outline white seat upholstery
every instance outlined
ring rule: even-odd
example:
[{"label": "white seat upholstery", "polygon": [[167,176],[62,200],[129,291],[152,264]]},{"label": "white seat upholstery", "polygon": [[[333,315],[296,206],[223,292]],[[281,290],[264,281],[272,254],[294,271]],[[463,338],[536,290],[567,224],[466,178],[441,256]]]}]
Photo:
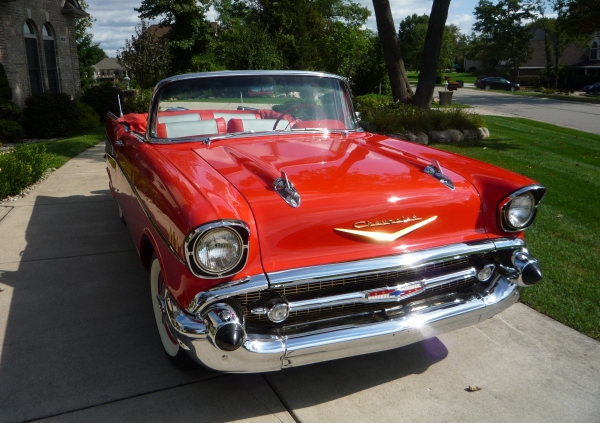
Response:
[{"label": "white seat upholstery", "polygon": [[203,120],[184,122],[173,122],[165,124],[166,134],[167,138],[174,138],[208,134],[215,134],[219,132],[216,120]]},{"label": "white seat upholstery", "polygon": [[[243,120],[243,131],[266,131],[273,130],[274,126],[278,119],[258,119],[256,120]],[[285,119],[281,119],[278,124],[276,129],[282,130],[286,128],[290,123]]]},{"label": "white seat upholstery", "polygon": [[188,114],[167,115],[158,117],[158,122],[161,123],[185,122],[194,121],[199,121],[201,116],[197,113],[192,113]]}]

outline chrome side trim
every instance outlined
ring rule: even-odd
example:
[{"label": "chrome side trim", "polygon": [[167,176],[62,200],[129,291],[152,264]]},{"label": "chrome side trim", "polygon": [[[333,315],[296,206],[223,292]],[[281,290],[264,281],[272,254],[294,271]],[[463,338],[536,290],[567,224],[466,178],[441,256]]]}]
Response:
[{"label": "chrome side trim", "polygon": [[[308,310],[316,308],[358,303],[389,302],[405,300],[411,296],[419,294],[443,284],[474,278],[476,274],[476,270],[473,267],[462,271],[434,278],[404,282],[396,287],[384,287],[363,291],[299,301],[289,303],[290,311],[299,311]],[[409,295],[395,297],[371,298],[368,295],[388,289],[398,288],[411,285],[420,285],[422,289]]]},{"label": "chrome side trim", "polygon": [[268,281],[265,275],[260,274],[251,277],[221,284],[207,291],[198,293],[186,308],[186,312],[197,315],[203,311],[207,304],[225,299],[229,297],[241,294],[268,289]]},{"label": "chrome side trim", "polygon": [[[272,288],[276,288],[329,280],[347,276],[362,276],[387,271],[400,270],[417,266],[421,264],[469,256],[475,254],[487,253],[496,250],[495,240],[484,240],[479,242],[454,244],[447,246],[426,250],[385,257],[363,260],[302,268],[269,273],[268,277]],[[515,249],[525,243],[519,239],[513,240],[507,239],[502,241],[503,248],[508,248],[511,244]]]}]

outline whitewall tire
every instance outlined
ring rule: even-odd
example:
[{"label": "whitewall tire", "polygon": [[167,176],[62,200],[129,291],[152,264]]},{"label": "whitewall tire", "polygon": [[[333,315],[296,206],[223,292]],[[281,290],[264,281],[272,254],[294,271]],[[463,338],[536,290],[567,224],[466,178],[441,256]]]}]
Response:
[{"label": "whitewall tire", "polygon": [[164,351],[174,363],[178,367],[186,370],[196,366],[192,360],[179,344],[174,336],[171,332],[166,323],[163,323],[163,311],[159,299],[159,295],[164,301],[166,290],[163,274],[160,263],[154,253],[151,260],[150,277],[150,288],[154,315],[158,331]]}]

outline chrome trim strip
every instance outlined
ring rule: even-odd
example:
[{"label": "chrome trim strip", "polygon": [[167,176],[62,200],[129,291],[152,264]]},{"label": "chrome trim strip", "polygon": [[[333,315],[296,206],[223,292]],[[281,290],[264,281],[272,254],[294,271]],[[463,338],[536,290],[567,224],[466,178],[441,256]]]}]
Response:
[{"label": "chrome trim strip", "polygon": [[[393,349],[474,324],[498,314],[518,301],[520,288],[501,277],[491,292],[483,297],[475,296],[459,299],[450,298],[444,304],[433,304],[408,315],[390,316],[390,320],[361,324],[348,324],[302,334],[287,336],[248,334],[244,344],[237,350],[225,353],[214,346],[202,331],[202,325],[190,325],[190,331],[175,331],[181,346],[189,352],[191,357],[200,364],[219,371],[234,372],[256,372],[271,371],[362,354]],[[180,318],[179,327],[187,326],[181,324]]]},{"label": "chrome trim strip", "polygon": [[260,274],[251,277],[221,284],[209,290],[198,293],[186,308],[186,312],[196,315],[200,314],[206,306],[210,303],[222,300],[232,296],[251,292],[264,290],[268,289],[268,281],[265,275]]},{"label": "chrome trim strip", "polygon": [[[302,311],[317,308],[359,303],[392,302],[395,300],[400,301],[415,295],[423,293],[428,290],[447,283],[474,278],[476,274],[476,270],[473,267],[462,271],[434,278],[417,280],[404,282],[396,286],[385,287],[363,291],[299,301],[289,303],[290,311]],[[406,296],[381,298],[369,298],[369,293],[380,291],[387,289],[399,288],[410,284],[420,284],[424,289]]]},{"label": "chrome trim strip", "polygon": [[[395,271],[414,267],[422,264],[469,256],[475,254],[487,253],[496,250],[495,242],[491,240],[484,240],[479,242],[454,244],[427,250],[406,253],[401,255],[325,265],[268,273],[271,289],[315,282],[320,282],[350,276],[361,276],[388,271]],[[515,248],[520,247],[523,242],[522,240],[507,240],[503,245],[506,249],[513,242]]]}]

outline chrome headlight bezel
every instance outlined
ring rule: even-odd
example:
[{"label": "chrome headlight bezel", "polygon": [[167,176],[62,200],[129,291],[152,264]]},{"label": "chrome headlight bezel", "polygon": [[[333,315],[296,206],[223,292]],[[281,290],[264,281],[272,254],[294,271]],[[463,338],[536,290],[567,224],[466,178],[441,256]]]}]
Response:
[{"label": "chrome headlight bezel", "polygon": [[[546,188],[540,185],[529,185],[514,192],[507,197],[500,203],[498,213],[498,222],[500,229],[506,232],[522,232],[531,226],[535,220],[538,205],[544,197],[546,193]],[[533,200],[532,210],[529,216],[522,225],[518,226],[513,225],[510,218],[511,206],[514,200],[523,197],[531,197]]]},{"label": "chrome headlight bezel", "polygon": [[[214,279],[226,277],[237,273],[245,267],[248,258],[250,230],[244,222],[235,220],[222,220],[208,223],[197,228],[188,234],[184,243],[184,250],[187,264],[189,269],[195,276]],[[239,256],[233,265],[221,271],[212,271],[204,266],[199,260],[198,255],[198,250],[201,240],[211,232],[217,230],[226,230],[231,232],[239,241],[241,246]]]}]

